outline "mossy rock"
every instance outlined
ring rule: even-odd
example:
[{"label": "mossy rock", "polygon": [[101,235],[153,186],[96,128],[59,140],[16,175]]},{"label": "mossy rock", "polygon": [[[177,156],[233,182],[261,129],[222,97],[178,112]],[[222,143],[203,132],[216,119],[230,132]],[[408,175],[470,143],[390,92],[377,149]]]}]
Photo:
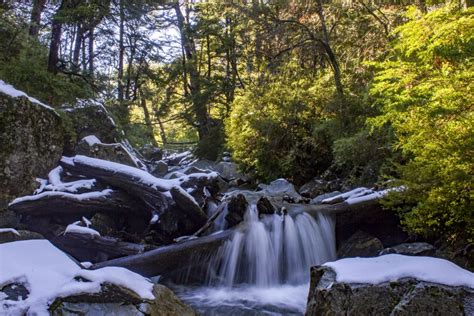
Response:
[{"label": "mossy rock", "polygon": [[0,137],[1,141],[0,160],[0,211],[6,209],[9,201],[21,195],[31,194],[36,187],[36,178],[46,176],[49,171],[56,166],[63,152],[64,140],[64,130],[61,118],[54,110],[33,102],[25,97],[14,98],[0,92]]}]

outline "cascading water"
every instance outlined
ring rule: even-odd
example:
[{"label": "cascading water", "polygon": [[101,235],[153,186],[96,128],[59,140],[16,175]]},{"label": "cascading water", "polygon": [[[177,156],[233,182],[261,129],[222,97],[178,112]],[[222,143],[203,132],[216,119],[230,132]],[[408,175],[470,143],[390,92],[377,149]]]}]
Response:
[{"label": "cascading water", "polygon": [[259,216],[256,206],[252,205],[247,210],[240,230],[236,230],[231,239],[226,242],[209,262],[207,276],[207,287],[178,289],[179,295],[204,315],[259,315],[300,314],[304,313],[309,282],[310,267],[335,259],[334,225],[331,219],[321,214],[314,218],[306,213],[300,213],[293,217],[288,214],[276,214]]}]

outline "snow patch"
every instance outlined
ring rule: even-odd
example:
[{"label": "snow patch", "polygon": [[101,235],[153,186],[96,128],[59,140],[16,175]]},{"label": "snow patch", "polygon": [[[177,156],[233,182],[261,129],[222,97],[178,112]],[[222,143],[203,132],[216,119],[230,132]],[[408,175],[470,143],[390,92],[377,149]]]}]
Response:
[{"label": "snow patch", "polygon": [[414,278],[423,281],[441,284],[451,286],[465,286],[470,288],[474,288],[474,273],[468,271],[447,260],[431,257],[409,256],[394,254],[390,254],[371,258],[348,258],[323,264],[323,265],[331,268],[337,273],[336,282],[352,283],[373,284],[396,281],[405,278]]},{"label": "snow patch", "polygon": [[3,233],[12,233],[18,236],[20,236],[20,233],[16,230],[12,228],[0,228],[0,234]]},{"label": "snow patch", "polygon": [[79,221],[77,222],[76,222],[67,226],[65,231],[64,234],[73,233],[90,235],[97,236],[101,237],[100,233],[93,229],[88,227],[84,227],[79,225],[80,221]]},{"label": "snow patch", "polygon": [[[88,293],[97,293],[102,289],[100,285],[106,282],[126,287],[144,299],[154,300],[152,292],[153,284],[141,276],[123,268],[115,267],[109,267],[92,271],[84,270],[66,255],[46,240],[27,240],[0,244],[0,288],[11,283],[23,283],[30,293],[26,299],[18,301],[9,300],[4,295],[0,297],[0,315],[49,315],[48,308],[55,298]],[[75,279],[77,277],[82,277],[92,282],[82,282]]]},{"label": "snow patch", "polygon": [[103,143],[94,135],[90,135],[85,137],[81,140],[86,142],[90,146],[94,146],[92,145]]},{"label": "snow patch", "polygon": [[16,199],[9,203],[9,206],[22,202],[29,201],[34,201],[46,197],[52,197],[56,196],[61,197],[66,197],[70,199],[73,199],[77,201],[81,201],[94,198],[106,198],[114,191],[111,189],[106,189],[102,191],[97,191],[84,193],[80,194],[74,194],[65,192],[51,191],[42,192],[42,193],[34,195],[20,197]]},{"label": "snow patch", "polygon": [[54,109],[51,107],[43,103],[38,100],[27,95],[25,92],[18,90],[11,85],[8,84],[1,80],[0,81],[0,92],[10,96],[14,98],[21,97],[25,97],[31,102],[53,111],[56,113]]}]

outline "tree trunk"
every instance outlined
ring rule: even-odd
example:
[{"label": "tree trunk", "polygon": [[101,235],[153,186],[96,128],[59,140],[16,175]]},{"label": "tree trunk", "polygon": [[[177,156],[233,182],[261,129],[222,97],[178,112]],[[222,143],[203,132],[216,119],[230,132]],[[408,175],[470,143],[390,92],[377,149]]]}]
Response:
[{"label": "tree trunk", "polygon": [[327,55],[330,63],[333,70],[334,80],[336,88],[337,94],[342,98],[344,94],[341,78],[341,74],[339,65],[336,57],[331,47],[325,19],[324,10],[322,4],[322,0],[317,0],[316,2],[317,6],[317,10],[318,16],[320,20],[322,33],[323,37],[323,45]]},{"label": "tree trunk", "polygon": [[89,67],[88,71],[90,76],[93,77],[94,73],[94,27],[92,27],[89,29],[88,40],[89,38],[88,53],[88,63]]},{"label": "tree trunk", "polygon": [[80,63],[79,61],[81,53],[81,46],[83,39],[84,31],[83,26],[79,23],[78,22],[76,35],[72,61],[73,65],[73,71],[79,71],[80,69]]},{"label": "tree trunk", "polygon": [[120,16],[119,35],[119,40],[118,73],[118,98],[119,102],[123,101],[124,95],[123,81],[124,61],[124,53],[125,49],[124,44],[124,26],[125,20],[124,5],[123,0],[120,0],[119,5]]},{"label": "tree trunk", "polygon": [[46,1],[47,0],[34,0],[33,2],[33,6],[31,14],[29,30],[29,34],[31,37],[38,38],[39,30],[41,19],[41,15],[45,7]]},{"label": "tree trunk", "polygon": [[52,73],[57,73],[57,67],[59,60],[59,50],[61,41],[62,31],[62,22],[60,18],[61,13],[65,6],[65,0],[63,0],[60,6],[56,12],[53,18],[52,22],[51,37],[49,50],[48,63],[48,71]]},{"label": "tree trunk", "polygon": [[150,113],[148,109],[145,97],[142,91],[140,91],[140,104],[143,110],[145,123],[147,127],[147,132],[149,133],[149,137],[154,147],[158,147],[154,134],[154,131]]}]

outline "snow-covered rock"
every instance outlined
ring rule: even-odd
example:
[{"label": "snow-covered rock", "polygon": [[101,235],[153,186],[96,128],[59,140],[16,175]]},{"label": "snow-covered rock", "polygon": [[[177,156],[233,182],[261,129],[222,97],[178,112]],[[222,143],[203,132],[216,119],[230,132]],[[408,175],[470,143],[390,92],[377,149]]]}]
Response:
[{"label": "snow-covered rock", "polygon": [[348,258],[326,263],[321,266],[313,267],[311,273],[311,284],[306,315],[336,314],[373,315],[413,315],[421,313],[428,315],[472,315],[474,305],[474,273],[467,271],[447,260],[429,257],[419,257],[392,254],[371,258]]},{"label": "snow-covered rock", "polygon": [[[77,309],[91,312],[95,310],[100,311],[104,314],[110,314],[128,311],[135,311],[135,315],[151,314],[158,315],[155,311],[159,309],[160,305],[170,303],[157,300],[158,289],[147,279],[126,269],[117,267],[108,267],[96,270],[86,270],[46,240],[32,240],[8,243],[0,245],[0,308],[0,314],[13,315],[49,315]],[[188,308],[188,315],[192,314]]]},{"label": "snow-covered rock", "polygon": [[31,193],[37,187],[36,178],[45,176],[57,163],[61,156],[64,144],[64,136],[63,125],[60,117],[53,109],[46,105],[5,83],[0,80],[0,138],[2,143],[0,153],[0,226],[7,225],[2,218],[2,211],[10,200],[18,196]]}]

